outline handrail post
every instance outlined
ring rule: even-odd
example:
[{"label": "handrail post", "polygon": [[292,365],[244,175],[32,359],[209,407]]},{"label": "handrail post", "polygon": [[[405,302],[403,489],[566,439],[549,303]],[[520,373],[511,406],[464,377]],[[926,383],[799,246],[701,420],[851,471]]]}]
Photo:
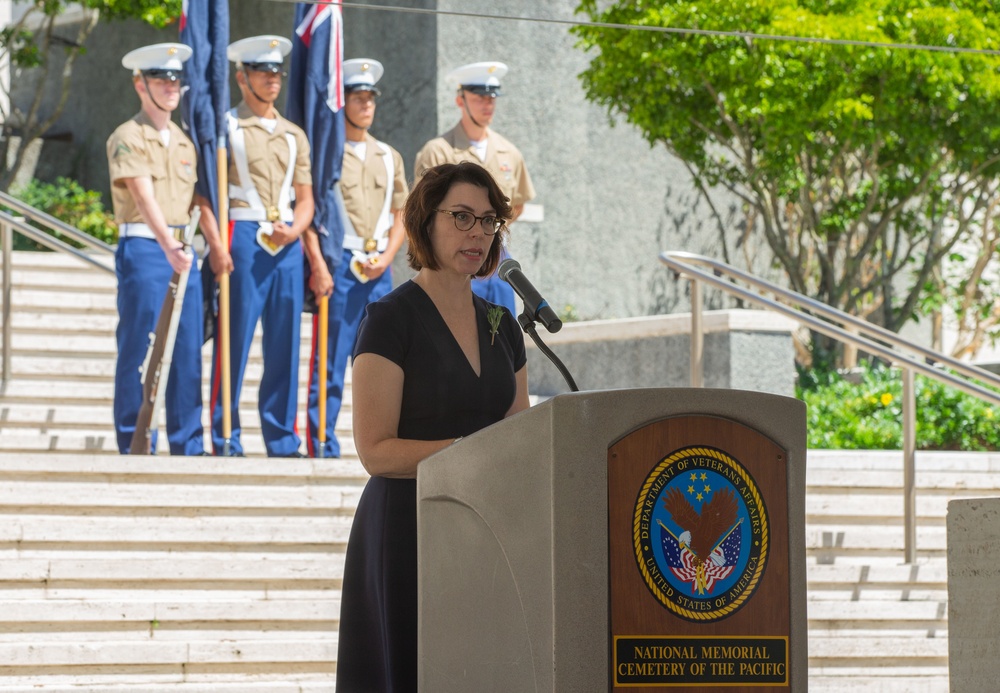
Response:
[{"label": "handrail post", "polygon": [[5,393],[11,374],[11,335],[12,263],[13,231],[8,223],[0,221],[0,245],[2,245],[3,281],[2,334],[2,379],[0,379],[0,394]]},{"label": "handrail post", "polygon": [[[843,343],[843,367],[851,371],[857,367],[858,359],[858,349],[856,344],[845,340]],[[853,335],[859,335],[858,330],[849,326],[845,326],[844,329]]]},{"label": "handrail post", "polygon": [[915,466],[916,430],[914,371],[905,365],[902,369],[902,391],[903,401],[902,405],[903,431],[903,484],[904,506],[904,545],[905,563],[916,563],[916,501]]},{"label": "handrail post", "polygon": [[702,297],[700,283],[696,278],[690,278],[691,310],[690,361],[691,377],[690,375],[691,387],[698,388],[704,387],[703,357],[704,353],[704,338],[702,326]]}]

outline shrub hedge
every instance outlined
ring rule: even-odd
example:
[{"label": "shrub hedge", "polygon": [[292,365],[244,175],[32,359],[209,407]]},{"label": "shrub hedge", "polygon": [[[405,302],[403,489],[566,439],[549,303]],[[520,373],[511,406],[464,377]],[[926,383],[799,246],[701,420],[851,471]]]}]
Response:
[{"label": "shrub hedge", "polygon": [[[900,370],[876,366],[863,368],[847,377],[837,373],[803,373],[800,377],[796,395],[807,404],[808,447],[819,449],[902,449],[902,384]],[[915,379],[916,415],[916,446],[921,450],[1000,451],[1000,409],[936,380],[917,375]]]}]

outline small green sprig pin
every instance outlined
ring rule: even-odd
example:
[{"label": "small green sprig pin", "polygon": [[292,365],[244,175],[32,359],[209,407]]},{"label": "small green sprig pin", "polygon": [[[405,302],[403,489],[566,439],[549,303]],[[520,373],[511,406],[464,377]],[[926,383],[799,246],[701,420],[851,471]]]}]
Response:
[{"label": "small green sprig pin", "polygon": [[491,339],[491,346],[493,345],[503,316],[503,308],[499,306],[493,306],[488,310],[487,315],[488,321],[490,325]]}]

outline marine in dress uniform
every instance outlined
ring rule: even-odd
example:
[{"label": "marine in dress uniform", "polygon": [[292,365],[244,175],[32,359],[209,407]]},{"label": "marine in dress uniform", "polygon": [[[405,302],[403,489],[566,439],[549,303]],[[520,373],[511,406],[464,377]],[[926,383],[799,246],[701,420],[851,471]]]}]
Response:
[{"label": "marine in dress uniform", "polygon": [[133,50],[123,57],[122,65],[132,71],[134,86],[142,105],[139,113],[116,129],[106,143],[114,214],[120,232],[115,261],[118,284],[117,303],[119,322],[116,332],[118,355],[116,366],[113,415],[119,451],[128,454],[142,400],[141,366],[146,356],[150,332],[154,332],[172,274],[190,269],[165,393],[166,429],[171,455],[203,455],[201,346],[203,342],[202,293],[199,268],[178,238],[190,220],[196,177],[197,154],[193,144],[170,117],[179,104],[183,63],[191,56],[191,48],[177,43],[162,43]]},{"label": "marine in dress uniform", "polygon": [[[440,164],[467,161],[479,163],[489,170],[509,200],[513,210],[513,221],[522,213],[524,204],[535,197],[535,191],[520,151],[509,141],[490,128],[494,115],[497,97],[501,94],[500,81],[509,70],[505,64],[497,62],[479,62],[458,67],[446,76],[447,83],[458,86],[455,102],[461,113],[460,122],[448,132],[427,142],[417,155],[414,172],[418,181],[427,169]],[[473,280],[473,292],[489,301],[505,306],[516,316],[514,293],[510,286],[495,274],[486,278]],[[504,258],[509,257],[505,250]]]},{"label": "marine in dress uniform", "polygon": [[[282,87],[283,59],[291,51],[291,41],[279,36],[256,36],[232,43],[226,54],[236,65],[236,79],[244,100],[229,112],[230,252],[233,268],[230,277],[230,339],[232,436],[230,454],[243,455],[238,403],[253,335],[258,321],[262,322],[264,368],[258,396],[258,407],[265,446],[268,456],[301,457],[296,427],[300,323],[304,295],[302,246],[299,237],[312,221],[313,201],[308,139],[301,129],[279,115],[274,105]],[[222,411],[220,396],[220,353],[215,339],[212,378],[212,442],[216,455],[223,452]]]},{"label": "marine in dress uniform", "polygon": [[321,450],[318,439],[319,393],[318,370],[318,315],[314,316],[314,334],[308,402],[308,452],[313,457],[340,457],[340,445],[333,432],[342,402],[346,367],[354,346],[358,328],[368,303],[382,297],[392,289],[391,264],[405,237],[401,214],[408,191],[402,159],[398,151],[367,133],[375,117],[376,97],[381,94],[376,85],[384,71],[382,64],[373,59],[352,59],[343,63],[346,144],[339,184],[347,217],[342,259],[334,278],[322,257],[316,232],[311,227],[304,238],[310,269],[310,283],[315,295],[330,295],[329,312],[326,426],[327,440]]}]

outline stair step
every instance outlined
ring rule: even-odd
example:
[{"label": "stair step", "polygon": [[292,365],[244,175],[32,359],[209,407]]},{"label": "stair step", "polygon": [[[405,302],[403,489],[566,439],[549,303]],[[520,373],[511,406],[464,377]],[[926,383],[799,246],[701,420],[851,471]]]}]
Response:
[{"label": "stair step", "polygon": [[298,599],[257,599],[217,600],[208,598],[190,601],[150,600],[56,599],[24,600],[0,599],[0,624],[24,624],[24,629],[30,629],[33,624],[53,624],[106,623],[118,626],[140,624],[148,630],[150,622],[158,622],[158,626],[170,628],[170,623],[215,622],[229,623],[266,621],[303,623],[316,622],[331,624],[339,621],[340,607],[339,598],[319,601]]},{"label": "stair step", "polygon": [[[849,471],[825,469],[817,469],[807,472],[807,489],[810,494],[818,495],[843,493],[845,489],[858,494],[888,489],[895,490],[902,498],[903,474],[901,470],[869,470]],[[952,471],[944,471],[924,469],[916,474],[914,481],[918,492],[925,494],[943,494],[973,491],[977,492],[990,491],[1000,495],[1000,470],[963,470],[959,473]]]},{"label": "stair step", "polygon": [[[121,683],[128,680],[129,676],[117,673],[112,675],[114,682],[107,682],[93,675],[85,680],[80,676],[72,677],[82,685],[59,683],[39,683],[40,676],[28,676],[26,686],[0,684],[0,692],[5,693],[239,693],[331,693],[334,686],[333,674],[312,674],[306,673],[286,674],[282,680],[259,680],[269,678],[261,673],[256,674],[258,680],[235,683],[230,681],[193,682],[189,679],[205,677],[186,672],[182,674],[158,674],[159,679],[177,679],[167,683],[148,683],[149,676],[135,677],[135,683]],[[8,681],[15,681],[18,677],[4,677]],[[308,676],[319,679],[312,681]]]},{"label": "stair step", "polygon": [[[4,452],[22,454],[50,452],[86,454],[113,454],[118,452],[115,435],[109,424],[108,430],[92,431],[76,430],[42,433],[23,432],[16,429],[4,432],[0,443]],[[241,434],[241,442],[245,456],[258,457],[266,456],[266,449],[260,432],[252,429],[244,429]],[[357,457],[353,438],[346,435],[338,435],[342,457]],[[167,455],[167,450],[164,445],[158,445],[157,457]],[[206,429],[206,451],[210,446],[210,440]],[[304,443],[299,451],[304,452]],[[300,432],[305,429],[300,425]]]},{"label": "stair step", "polygon": [[117,281],[115,276],[95,270],[91,271],[70,271],[66,268],[34,267],[29,268],[18,265],[12,265],[12,286],[23,290],[64,292],[70,289],[89,292],[117,294]]},{"label": "stair step", "polygon": [[930,638],[922,637],[852,637],[832,637],[818,636],[809,638],[809,660],[817,664],[824,659],[840,660],[846,663],[852,659],[855,664],[868,660],[879,660],[886,666],[910,665],[915,660],[923,660],[928,664],[947,665],[948,649],[947,637]]},{"label": "stair step", "polygon": [[[70,376],[63,372],[57,374],[57,378],[46,377],[46,373],[22,374],[10,381],[0,398],[0,409],[6,405],[51,407],[60,408],[64,405],[72,407],[91,406],[102,406],[109,410],[113,406],[114,388],[113,378],[81,374]],[[257,410],[258,396],[263,369],[251,363],[247,369],[239,399],[240,409],[248,414]],[[304,415],[305,405],[308,394],[308,372],[302,367],[299,372],[298,402],[300,416]],[[210,372],[207,365],[203,371],[202,400],[206,408],[211,397]],[[351,385],[349,381],[344,387],[341,412],[351,412]],[[113,362],[109,362],[109,367],[113,369]]]},{"label": "stair step", "polygon": [[929,637],[946,638],[948,633],[947,618],[947,604],[943,601],[879,601],[871,600],[852,602],[810,600],[808,606],[809,637]]},{"label": "stair step", "polygon": [[205,483],[234,484],[242,480],[259,480],[271,483],[300,483],[302,479],[316,478],[327,483],[336,483],[345,478],[352,479],[365,472],[356,458],[326,459],[250,460],[235,458],[172,457],[169,465],[154,457],[142,456],[131,457],[114,454],[82,457],[70,454],[48,454],[28,457],[0,454],[0,480],[36,477],[49,477],[53,482],[80,476],[86,477],[116,475],[127,477],[121,481],[136,478],[153,478],[168,482],[173,478],[179,483]]},{"label": "stair step", "polygon": [[9,381],[3,394],[0,398],[0,407],[7,405],[40,404],[48,404],[60,406],[64,404],[70,404],[78,406],[111,406],[113,400],[114,388],[113,382],[106,379],[81,385],[80,382],[68,379],[65,373],[56,378],[46,379],[29,379],[22,377],[15,378]]},{"label": "stair step", "polygon": [[[904,529],[901,524],[896,526],[886,526],[882,524],[844,525],[820,516],[815,516],[807,523],[806,536],[807,551],[813,556],[867,556],[874,552],[894,551],[897,563],[905,544]],[[919,551],[942,553],[946,547],[946,528],[942,525],[936,526],[922,526],[918,528],[917,539],[917,547]]]},{"label": "stair step", "polygon": [[[23,432],[36,431],[40,433],[59,432],[74,430],[87,431],[94,435],[105,433],[113,420],[112,402],[108,401],[100,405],[61,404],[54,402],[47,404],[21,403],[12,404],[0,399],[0,433],[19,430]],[[260,414],[247,397],[240,409],[240,422],[242,430],[254,435],[260,431]],[[341,410],[336,427],[337,435],[348,438],[351,434],[351,411],[349,407]],[[203,414],[203,422],[208,426],[208,409],[206,405]],[[300,416],[302,430],[305,422],[305,406]]]},{"label": "stair step", "polygon": [[24,481],[0,487],[0,506],[31,506],[73,508],[81,507],[162,508],[200,508],[256,510],[281,510],[285,509],[310,510],[356,507],[361,491],[361,485],[349,486],[326,484],[310,484],[279,486],[264,481],[242,484],[238,494],[200,485],[187,485],[175,484],[164,494],[165,484],[150,482],[123,483],[116,479],[107,481],[80,481],[56,485],[49,481]]},{"label": "stair step", "polygon": [[931,562],[913,564],[860,566],[856,565],[808,565],[807,572],[810,588],[827,584],[854,584],[868,588],[895,588],[916,585],[920,586],[947,587],[947,567],[944,561]]},{"label": "stair step", "polygon": [[[12,381],[23,379],[56,379],[75,382],[88,381],[98,381],[113,382],[115,371],[115,359],[107,356],[79,356],[63,354],[40,355],[35,352],[20,352],[16,349],[12,357]],[[260,361],[250,360],[244,372],[244,390],[251,388],[256,390],[263,374],[264,366]],[[300,387],[304,387],[308,374],[308,362],[304,356],[299,367]],[[203,361],[203,386],[207,387],[210,376],[209,361]]]},{"label": "stair step", "polygon": [[114,334],[118,321],[117,315],[82,315],[71,312],[34,312],[17,307],[11,314],[12,343],[15,347],[19,345],[24,335],[44,334],[49,336],[58,335],[60,339],[65,336],[81,335],[98,336],[110,339],[114,345]]},{"label": "stair step", "polygon": [[120,667],[168,664],[189,666],[201,664],[227,664],[232,666],[235,661],[248,670],[250,664],[283,663],[306,663],[325,664],[331,672],[336,656],[337,640],[334,634],[319,629],[315,632],[295,632],[283,639],[276,638],[274,633],[269,640],[244,639],[222,642],[211,640],[158,640],[151,636],[127,640],[96,642],[47,642],[43,640],[31,643],[0,643],[0,661],[17,663],[18,667],[41,666],[111,666]]},{"label": "stair step", "polygon": [[[76,543],[102,546],[106,550],[134,551],[133,545],[140,545],[152,550],[161,545],[183,545],[190,550],[203,545],[216,552],[228,547],[240,546],[337,545],[346,547],[353,518],[352,508],[336,508],[323,515],[301,517],[190,515],[170,515],[161,511],[154,516],[123,516],[69,513],[59,516],[20,518],[6,518],[0,529],[0,543],[18,543],[20,556],[42,551],[65,550]],[[186,507],[180,512],[191,513]]]},{"label": "stair step", "polygon": [[117,311],[116,306],[116,294],[67,290],[62,288],[44,291],[32,288],[11,288],[11,305],[13,310],[18,311],[26,310],[38,313],[59,313],[66,312],[80,314],[115,315]]},{"label": "stair step", "polygon": [[902,667],[860,667],[848,669],[849,673],[836,671],[828,673],[826,667],[810,667],[809,686],[810,693],[908,693],[949,693],[948,667],[930,665],[925,667],[906,668]]},{"label": "stair step", "polygon": [[[806,494],[806,511],[807,519],[822,517],[827,521],[855,521],[863,519],[871,520],[877,518],[889,525],[902,524],[903,501],[901,492],[894,492],[884,489],[867,493],[863,490],[851,489],[842,489],[836,494]],[[926,493],[918,494],[916,500],[916,515],[918,524],[942,523],[946,517],[948,503],[959,498],[984,497],[983,492],[966,492],[949,495],[939,495]],[[987,495],[998,496],[1000,492],[994,492]]]},{"label": "stair step", "polygon": [[[831,450],[810,450],[808,454],[807,469],[807,477],[816,470],[829,469],[846,471],[859,470],[902,471],[903,466],[903,456],[901,451],[882,450],[872,451]],[[1000,472],[1000,453],[992,452],[973,452],[917,451],[915,459],[915,467],[918,477],[924,471],[943,472]]]},{"label": "stair step", "polygon": [[173,582],[196,583],[203,589],[210,589],[214,583],[323,582],[332,584],[343,576],[343,554],[334,554],[329,556],[282,560],[275,557],[256,556],[221,558],[146,558],[138,561],[130,557],[114,559],[94,558],[25,559],[21,561],[0,563],[0,581],[63,583],[116,584],[126,582],[160,585]]},{"label": "stair step", "polygon": [[[97,277],[107,277],[114,281],[113,275],[101,271],[73,256],[59,252],[41,251],[15,250],[12,254],[12,266],[18,271],[33,270],[48,270],[57,269],[61,272],[76,272],[83,273]],[[113,254],[102,251],[88,249],[80,251],[107,264],[113,264]]]}]

